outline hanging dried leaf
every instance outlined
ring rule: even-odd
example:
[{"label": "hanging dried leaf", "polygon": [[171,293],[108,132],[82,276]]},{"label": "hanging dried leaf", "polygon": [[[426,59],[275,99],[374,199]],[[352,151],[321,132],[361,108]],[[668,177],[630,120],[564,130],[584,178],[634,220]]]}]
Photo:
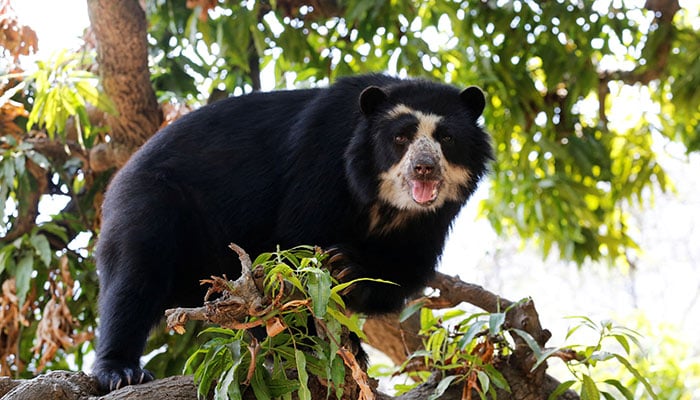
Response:
[{"label": "hanging dried leaf", "polygon": [[14,121],[18,117],[27,117],[28,113],[22,104],[11,100],[8,100],[4,102],[0,101],[0,133],[13,135],[17,140],[23,135],[24,129]]},{"label": "hanging dried leaf", "polygon": [[45,305],[41,319],[38,324],[36,334],[36,343],[32,350],[36,355],[41,355],[37,367],[37,371],[43,370],[48,362],[52,360],[59,349],[67,350],[94,338],[94,332],[79,332],[79,322],[73,315],[66,302],[73,297],[73,280],[68,267],[68,258],[64,255],[59,262],[59,270],[49,282],[50,286],[51,299]]},{"label": "hanging dried leaf", "polygon": [[353,378],[360,390],[359,400],[375,400],[375,395],[369,383],[368,377],[361,367],[352,353],[344,348],[340,348],[337,353],[343,360],[346,366],[351,369]]},{"label": "hanging dried leaf", "polygon": [[18,19],[16,12],[12,7],[9,0],[0,0],[0,47],[3,47],[8,54],[13,58],[16,64],[20,55],[28,55],[36,52],[38,47],[38,38],[36,32],[29,27],[21,24]]},{"label": "hanging dried leaf", "polygon": [[18,371],[22,371],[24,367],[19,356],[19,344],[21,327],[30,325],[27,319],[28,305],[32,303],[34,298],[34,292],[29,293],[22,309],[19,306],[19,299],[16,292],[15,278],[6,279],[2,284],[2,295],[0,298],[0,376],[10,376],[12,372],[12,366]]}]

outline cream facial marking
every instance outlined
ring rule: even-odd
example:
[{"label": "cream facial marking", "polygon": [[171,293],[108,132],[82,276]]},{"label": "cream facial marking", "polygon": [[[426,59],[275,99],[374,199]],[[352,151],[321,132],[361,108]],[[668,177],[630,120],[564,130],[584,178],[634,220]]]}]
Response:
[{"label": "cream facial marking", "polygon": [[[418,121],[416,132],[400,161],[379,176],[379,198],[383,201],[400,210],[431,211],[439,208],[447,201],[463,201],[462,188],[466,186],[472,177],[467,168],[449,163],[445,158],[440,144],[434,134],[443,116],[418,111],[400,103],[386,114],[391,118],[396,118],[405,114],[414,115]],[[417,172],[417,165],[422,164],[424,160],[428,160],[432,170],[429,174]],[[377,219],[374,218],[373,229],[379,229]],[[392,229],[395,227],[384,227],[384,229]]]},{"label": "cream facial marking", "polygon": [[403,104],[399,104],[387,112],[388,118],[396,118],[404,114],[414,115],[418,120],[417,135],[424,135],[432,137],[432,136],[443,117],[435,114],[422,112],[411,108]]},{"label": "cream facial marking", "polygon": [[387,217],[387,210],[382,210],[382,206],[378,204],[374,204],[371,208],[369,214],[369,231],[375,235],[384,235],[402,227],[408,221],[415,212],[411,210],[401,210]]}]

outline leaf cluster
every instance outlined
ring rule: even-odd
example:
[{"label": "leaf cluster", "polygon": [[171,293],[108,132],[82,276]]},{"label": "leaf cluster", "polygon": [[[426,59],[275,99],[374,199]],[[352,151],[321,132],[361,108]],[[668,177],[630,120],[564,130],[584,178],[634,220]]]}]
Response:
[{"label": "leaf cluster", "polygon": [[[1,99],[30,109],[29,113],[16,114],[15,123],[24,125],[28,133],[19,134],[13,130],[3,131],[0,138],[0,280],[7,283],[3,291],[3,303],[19,311],[14,320],[3,321],[3,335],[8,340],[2,343],[0,375],[19,377],[31,377],[45,368],[82,368],[84,355],[92,350],[92,345],[84,342],[94,334],[97,297],[97,280],[93,262],[89,255],[95,235],[97,212],[94,204],[105,187],[108,176],[97,176],[86,173],[85,150],[93,144],[98,129],[89,122],[87,108],[91,106],[102,107],[105,112],[112,112],[111,103],[102,92],[96,77],[85,70],[88,60],[81,55],[62,51],[46,62],[38,62],[35,72],[7,75],[0,78],[8,87]],[[64,205],[64,211],[48,213],[41,210],[45,204]],[[69,136],[67,127],[72,120],[77,127],[76,136]],[[65,358],[66,353],[75,356],[71,365]],[[61,356],[52,357],[59,349]]]},{"label": "leaf cluster", "polygon": [[[27,121],[27,131],[35,126],[40,129],[45,129],[51,139],[57,134],[65,135],[68,120],[73,118],[77,129],[77,141],[85,146],[85,141],[91,139],[93,134],[93,127],[88,115],[87,106],[91,105],[111,114],[116,114],[116,110],[112,102],[99,87],[98,77],[86,69],[93,62],[90,53],[74,53],[63,50],[53,55],[49,60],[37,62],[35,71],[24,78],[21,85],[29,85],[32,91],[33,103]],[[91,142],[86,145],[91,146]]]},{"label": "leaf cluster", "polygon": [[[657,157],[654,135],[684,142],[690,151],[698,148],[698,85],[700,81],[698,32],[693,30],[690,10],[680,10],[674,24],[658,18],[652,10],[606,6],[599,2],[521,1],[348,0],[329,10],[289,0],[273,2],[221,2],[210,10],[188,10],[180,1],[160,0],[149,3],[156,85],[161,92],[193,100],[219,92],[239,94],[260,88],[258,78],[262,75],[277,88],[302,87],[328,83],[338,76],[367,72],[387,71],[401,75],[422,76],[459,85],[479,84],[487,91],[490,102],[484,115],[485,126],[493,136],[496,152],[489,197],[481,205],[481,211],[499,234],[520,237],[538,244],[545,256],[551,253],[580,264],[588,260],[603,260],[614,265],[626,265],[628,253],[638,250],[626,210],[652,202],[654,192],[673,189]],[[641,112],[635,124],[622,126],[609,123],[619,107],[612,102],[625,85],[633,85],[661,108],[661,113]]]},{"label": "leaf cluster", "polygon": [[595,375],[609,375],[602,364],[609,362],[617,363],[640,384],[645,395],[652,399],[659,399],[651,384],[654,379],[652,375],[643,376],[635,365],[635,361],[632,355],[633,346],[638,349],[643,348],[640,341],[640,336],[637,332],[609,321],[596,322],[585,316],[573,317],[577,322],[566,334],[567,340],[576,332],[582,328],[593,334],[596,338],[593,344],[574,344],[558,349],[551,349],[545,353],[541,354],[538,360],[543,360],[554,355],[565,349],[575,351],[576,355],[570,359],[565,359],[567,367],[573,379],[562,382],[558,388],[548,397],[552,400],[556,399],[558,395],[575,385],[579,385],[579,393],[582,400],[597,400],[603,398],[607,400],[613,400],[621,396],[627,400],[631,400],[639,398],[622,381],[612,378],[597,380]]},{"label": "leaf cluster", "polygon": [[[398,385],[394,388],[400,393],[408,391],[428,379],[432,372],[437,371],[443,373],[439,383],[430,397],[431,400],[440,398],[450,385],[463,385],[463,398],[471,399],[474,392],[482,399],[489,397],[493,399],[497,398],[496,388],[510,392],[509,384],[497,368],[499,363],[511,352],[504,335],[505,312],[499,313],[477,313],[469,315],[463,310],[456,309],[437,315],[430,308],[420,308],[421,329],[419,333],[423,338],[424,348],[413,353],[400,368],[398,373],[407,372],[409,376],[415,377],[416,382],[409,385]],[[406,320],[420,306],[420,302],[414,306],[403,311],[401,318]],[[416,363],[422,364],[424,368],[416,368]]]},{"label": "leaf cluster", "polygon": [[[245,390],[251,390],[257,399],[290,398],[311,399],[309,376],[326,383],[327,396],[342,398],[346,385],[346,369],[342,354],[346,356],[348,350],[343,347],[347,340],[348,331],[363,337],[358,316],[347,316],[340,293],[354,282],[339,284],[321,264],[327,256],[317,248],[302,246],[291,249],[262,254],[256,258],[253,265],[262,266],[265,272],[264,291],[272,304],[263,315],[251,316],[240,324],[249,329],[233,330],[215,327],[206,329],[203,334],[214,336],[192,354],[186,365],[186,371],[193,372],[200,396],[204,396],[213,389],[215,399],[241,399]],[[254,328],[266,326],[266,335]]]}]

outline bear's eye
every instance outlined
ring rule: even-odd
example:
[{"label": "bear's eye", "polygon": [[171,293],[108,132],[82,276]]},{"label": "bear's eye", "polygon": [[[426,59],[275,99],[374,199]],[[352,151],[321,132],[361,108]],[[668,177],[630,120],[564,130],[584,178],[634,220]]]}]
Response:
[{"label": "bear's eye", "polygon": [[397,144],[402,145],[406,144],[408,141],[408,137],[404,135],[396,135],[394,138],[394,142]]}]

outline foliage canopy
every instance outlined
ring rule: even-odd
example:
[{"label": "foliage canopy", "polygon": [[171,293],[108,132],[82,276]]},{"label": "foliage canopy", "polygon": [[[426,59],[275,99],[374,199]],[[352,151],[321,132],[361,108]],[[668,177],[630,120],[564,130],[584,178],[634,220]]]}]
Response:
[{"label": "foliage canopy", "polygon": [[[341,75],[385,70],[400,75],[420,76],[464,86],[475,84],[485,88],[489,101],[483,119],[497,149],[488,197],[480,207],[498,233],[535,241],[543,251],[577,262],[602,259],[621,265],[636,247],[625,210],[646,205],[656,191],[673,189],[657,159],[659,142],[678,141],[690,152],[700,150],[700,34],[697,29],[698,9],[690,4],[681,9],[675,0],[648,2],[649,9],[623,6],[620,1],[438,0],[257,1],[153,0],[146,1],[152,82],[164,109],[191,107],[229,93],[239,94],[266,87],[284,88],[323,85]],[[0,0],[3,21],[0,48],[6,61],[0,63],[0,269],[3,296],[0,374],[28,377],[47,365],[53,368],[70,368],[67,357],[53,357],[60,348],[79,369],[94,331],[97,284],[91,253],[99,226],[99,203],[112,170],[97,172],[89,168],[91,148],[112,141],[103,113],[119,112],[92,74],[94,50],[88,45],[71,55],[65,53],[39,64],[32,75],[23,72],[17,59],[36,48],[36,37],[13,16],[9,0]],[[179,372],[185,348],[154,358],[150,367],[160,374]],[[58,214],[40,214],[39,202],[51,200],[66,205]],[[621,105],[633,96],[644,100],[634,104],[636,120],[631,121]],[[152,349],[174,340],[171,335],[158,335],[151,343]]]}]

